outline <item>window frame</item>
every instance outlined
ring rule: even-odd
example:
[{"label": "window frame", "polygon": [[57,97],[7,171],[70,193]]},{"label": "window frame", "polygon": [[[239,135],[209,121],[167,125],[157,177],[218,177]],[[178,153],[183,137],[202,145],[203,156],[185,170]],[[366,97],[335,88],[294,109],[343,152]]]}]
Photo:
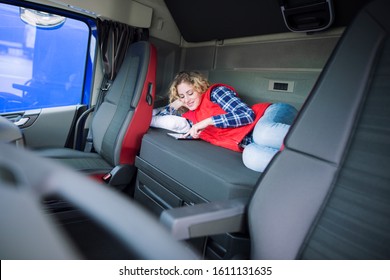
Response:
[{"label": "window frame", "polygon": [[[94,72],[96,61],[96,56],[98,45],[98,36],[96,18],[87,15],[74,12],[56,7],[52,7],[36,3],[17,0],[9,1],[11,0],[0,0],[0,3],[7,4],[12,6],[21,7],[42,11],[49,13],[55,14],[76,20],[81,21],[85,23],[89,30],[89,34],[87,44],[84,73],[84,79],[82,85],[81,100],[80,102],[88,107],[89,107],[92,99],[94,79]],[[5,115],[27,110],[20,110],[16,111],[0,112],[1,115]]]}]

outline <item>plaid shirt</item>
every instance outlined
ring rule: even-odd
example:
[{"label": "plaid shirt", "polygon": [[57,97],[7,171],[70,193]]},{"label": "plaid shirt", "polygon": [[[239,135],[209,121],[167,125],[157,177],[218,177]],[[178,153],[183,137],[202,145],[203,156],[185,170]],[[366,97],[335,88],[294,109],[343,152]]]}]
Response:
[{"label": "plaid shirt", "polygon": [[[223,110],[227,112],[226,114],[213,116],[212,118],[215,126],[219,128],[233,128],[238,127],[252,123],[255,119],[255,115],[252,109],[248,105],[244,103],[237,97],[235,92],[226,87],[222,86],[218,86],[213,89],[210,95],[210,100],[214,103],[218,104]],[[175,110],[168,105],[157,114],[160,115],[181,115],[177,110]],[[240,144],[243,147],[253,142],[252,133],[249,133],[243,140]]]},{"label": "plaid shirt", "polygon": [[235,92],[223,86],[220,86],[213,89],[211,93],[210,98],[212,102],[218,104],[223,110],[227,112],[226,114],[213,116],[212,118],[215,126],[219,128],[227,128],[238,127],[252,123],[255,119],[255,115],[253,111],[249,106],[244,103],[237,97]]}]

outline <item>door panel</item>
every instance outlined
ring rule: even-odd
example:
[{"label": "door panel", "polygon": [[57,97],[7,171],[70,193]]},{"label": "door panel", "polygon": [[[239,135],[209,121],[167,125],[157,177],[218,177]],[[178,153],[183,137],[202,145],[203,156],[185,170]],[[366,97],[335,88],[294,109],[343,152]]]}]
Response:
[{"label": "door panel", "polygon": [[88,17],[69,13],[64,14],[60,9],[58,15],[46,10],[46,7],[20,1],[9,3],[0,3],[0,17],[2,21],[0,29],[0,114],[10,120],[22,130],[25,140],[26,146],[30,148],[55,147],[72,147],[74,124],[80,112],[84,110],[89,103],[92,86],[96,45],[90,42],[96,42],[96,32],[91,31],[96,27],[95,22]]},{"label": "door panel", "polygon": [[78,106],[64,106],[66,107],[47,108],[41,109],[41,112],[37,115],[33,111],[31,115],[27,110],[23,118],[30,117],[35,120],[29,126],[22,129],[25,139],[26,146],[31,148],[54,147],[64,147],[72,127]]},{"label": "door panel", "polygon": [[73,127],[75,120],[76,112],[83,106],[77,105],[69,106],[31,110],[9,114],[4,114],[3,116],[12,121],[21,128],[23,135],[24,135],[25,145],[30,148],[57,147],[64,147],[70,134],[74,128]]}]

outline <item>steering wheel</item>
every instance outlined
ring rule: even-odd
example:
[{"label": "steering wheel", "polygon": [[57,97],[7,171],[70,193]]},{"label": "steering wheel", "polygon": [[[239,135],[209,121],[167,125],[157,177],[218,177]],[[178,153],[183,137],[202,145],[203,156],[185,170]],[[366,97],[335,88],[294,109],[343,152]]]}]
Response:
[{"label": "steering wheel", "polygon": [[122,194],[107,187],[52,160],[39,157],[31,151],[18,148],[14,145],[7,143],[0,143],[0,242],[1,246],[0,255],[1,259],[82,259],[83,255],[79,253],[70,239],[56,224],[52,217],[45,212],[41,200],[49,195],[55,195],[71,203],[93,220],[122,242],[131,255],[138,259],[191,259],[198,258],[190,248],[173,238],[163,226],[151,215],[134,202]]}]

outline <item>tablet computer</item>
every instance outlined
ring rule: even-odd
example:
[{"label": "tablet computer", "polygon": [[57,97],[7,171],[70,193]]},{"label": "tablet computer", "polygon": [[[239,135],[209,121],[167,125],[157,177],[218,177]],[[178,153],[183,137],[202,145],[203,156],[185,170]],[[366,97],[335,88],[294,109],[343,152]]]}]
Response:
[{"label": "tablet computer", "polygon": [[199,138],[194,138],[191,136],[184,137],[185,133],[168,133],[166,134],[178,140],[199,140]]}]

